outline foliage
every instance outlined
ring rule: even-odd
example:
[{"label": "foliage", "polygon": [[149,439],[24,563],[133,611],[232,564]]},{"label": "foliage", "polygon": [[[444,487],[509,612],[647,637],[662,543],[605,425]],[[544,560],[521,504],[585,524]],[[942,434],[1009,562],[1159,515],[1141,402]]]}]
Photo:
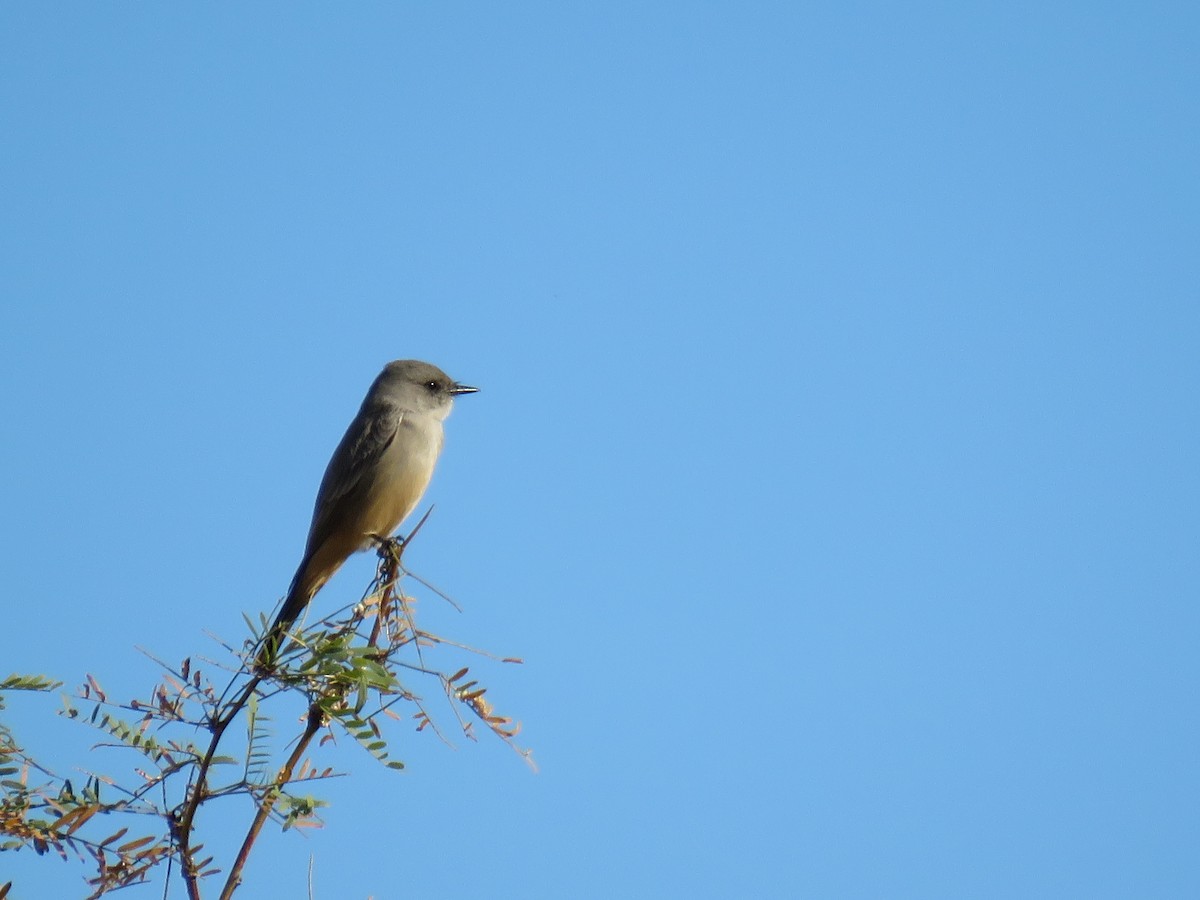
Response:
[{"label": "foliage", "polygon": [[[138,759],[131,778],[122,780],[89,771],[79,787],[36,760],[0,720],[0,850],[32,849],[36,854],[80,859],[92,865],[89,899],[147,880],[155,870],[166,865],[168,880],[178,872],[190,900],[199,900],[205,887],[219,885],[220,898],[232,897],[261,829],[269,818],[285,829],[320,826],[318,811],[325,803],[308,791],[340,773],[312,761],[308,753],[318,735],[317,749],[340,732],[349,735],[386,768],[401,769],[404,764],[390,756],[388,730],[407,720],[441,735],[424,700],[399,678],[402,671],[417,680],[438,683],[468,738],[477,720],[532,764],[531,754],[514,743],[520,726],[494,712],[465,667],[448,675],[425,663],[425,652],[445,643],[479,653],[417,628],[413,599],[398,588],[405,577],[420,581],[401,565],[402,540],[382,541],[377,576],[360,602],[309,629],[294,632],[266,671],[254,663],[267,621],[249,622],[254,639],[239,649],[223,645],[233,660],[231,681],[221,691],[190,657],[174,667],[157,660],[164,675],[145,698],[116,703],[91,674],[74,697],[64,697],[60,714],[94,728],[104,736],[97,746],[121,748]],[[250,797],[255,811],[237,857],[228,863],[227,876],[198,840],[198,814],[212,800],[236,796]],[[271,768],[271,722],[265,710],[285,694],[301,694],[308,708],[301,732],[283,765]],[[0,711],[5,691],[52,692],[62,684],[40,675],[13,675],[0,682]],[[218,752],[231,725],[240,719],[245,723],[245,741],[236,754]],[[10,886],[0,884],[0,899]]]}]

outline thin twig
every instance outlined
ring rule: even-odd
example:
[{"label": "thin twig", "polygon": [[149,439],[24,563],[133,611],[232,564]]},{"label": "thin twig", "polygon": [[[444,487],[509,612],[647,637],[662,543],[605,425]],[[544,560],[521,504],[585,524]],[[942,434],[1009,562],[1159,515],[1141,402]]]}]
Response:
[{"label": "thin twig", "polygon": [[212,735],[207,752],[197,768],[196,780],[190,795],[184,804],[183,811],[173,818],[173,832],[180,851],[181,865],[189,900],[201,900],[198,877],[192,857],[191,837],[196,814],[207,793],[207,776],[224,732],[244,706],[264,675],[255,674],[238,697],[233,701],[225,716],[213,722]]},{"label": "thin twig", "polygon": [[312,739],[325,722],[325,716],[318,703],[314,702],[310,707],[305,731],[272,786],[265,794],[232,867],[225,885],[220,895],[220,900],[229,900],[241,882],[241,874],[254,844],[273,808],[282,787],[290,781],[295,770]]}]

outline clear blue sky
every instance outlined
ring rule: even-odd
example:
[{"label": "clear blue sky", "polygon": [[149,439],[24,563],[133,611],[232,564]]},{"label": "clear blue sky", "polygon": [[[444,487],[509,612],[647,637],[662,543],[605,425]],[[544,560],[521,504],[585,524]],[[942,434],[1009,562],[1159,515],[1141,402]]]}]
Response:
[{"label": "clear blue sky", "polygon": [[[1200,600],[1200,13],[1189,3],[849,3],[83,5],[6,3],[0,11],[0,464],[7,473],[0,539],[6,583],[2,670],[44,671],[75,684],[91,671],[116,695],[142,693],[155,676],[136,645],[173,659],[215,651],[205,631],[240,638],[243,613],[268,609],[287,588],[325,461],[377,370],[390,358],[426,358],[485,391],[459,401],[429,499],[438,507],[409,563],[465,607],[423,606],[435,629],[528,661],[524,668],[477,665],[500,709],[521,719],[542,770],[536,776],[494,739],[447,750],[428,734],[396,733],[405,774],[386,773],[351,743],[321,756],[353,774],[328,788],[327,829],[305,837],[271,833],[248,873],[246,897],[302,897],[310,853],[320,900],[415,897],[1198,897]],[[17,878],[20,898],[83,896],[80,866],[4,853],[0,876]],[[15,697],[8,718],[43,753],[86,745],[93,735]],[[317,599],[328,610],[359,594],[373,565],[360,556]],[[67,757],[127,774],[133,759]],[[210,844],[222,847],[222,815],[208,814]]]}]

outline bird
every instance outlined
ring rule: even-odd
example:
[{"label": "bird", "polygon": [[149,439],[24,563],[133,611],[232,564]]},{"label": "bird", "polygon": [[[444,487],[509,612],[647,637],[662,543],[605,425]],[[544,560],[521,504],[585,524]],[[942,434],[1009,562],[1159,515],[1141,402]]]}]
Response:
[{"label": "bird", "polygon": [[416,360],[390,361],[370,386],[359,410],[332,455],[318,490],[305,549],[282,605],[266,636],[257,662],[269,667],[286,631],[351,554],[369,548],[392,534],[417,506],[429,483],[444,442],[443,422],[451,412],[454,398],[480,389],[454,381],[436,365]]}]

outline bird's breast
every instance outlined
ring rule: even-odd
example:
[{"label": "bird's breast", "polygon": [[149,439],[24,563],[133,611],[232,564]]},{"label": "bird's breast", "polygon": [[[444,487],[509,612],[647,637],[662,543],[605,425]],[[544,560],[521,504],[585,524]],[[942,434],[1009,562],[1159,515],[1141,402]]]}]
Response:
[{"label": "bird's breast", "polygon": [[405,414],[400,418],[395,437],[385,451],[375,474],[375,481],[368,493],[364,532],[385,535],[391,534],[419,503],[431,479],[443,440],[441,423],[428,417]]}]

